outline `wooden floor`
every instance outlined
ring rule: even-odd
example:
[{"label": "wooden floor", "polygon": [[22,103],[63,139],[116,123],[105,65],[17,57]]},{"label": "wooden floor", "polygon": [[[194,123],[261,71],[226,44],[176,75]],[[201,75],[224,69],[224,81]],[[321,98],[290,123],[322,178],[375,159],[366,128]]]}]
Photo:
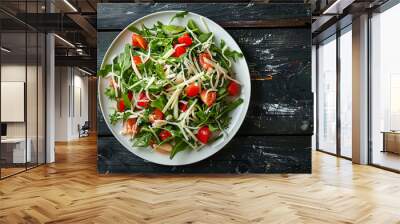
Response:
[{"label": "wooden floor", "polygon": [[400,170],[400,154],[397,154],[389,152],[382,152],[379,150],[375,150],[373,154],[373,163],[378,165],[386,167],[397,170]]},{"label": "wooden floor", "polygon": [[86,138],[86,139],[68,144],[57,144],[56,163],[38,168],[0,181],[0,223],[175,223],[331,223],[400,223],[400,175],[372,167],[353,165],[348,161],[318,152],[313,153],[313,175],[245,175],[161,176],[157,175],[145,176],[123,175],[99,176],[96,171],[96,138]]}]

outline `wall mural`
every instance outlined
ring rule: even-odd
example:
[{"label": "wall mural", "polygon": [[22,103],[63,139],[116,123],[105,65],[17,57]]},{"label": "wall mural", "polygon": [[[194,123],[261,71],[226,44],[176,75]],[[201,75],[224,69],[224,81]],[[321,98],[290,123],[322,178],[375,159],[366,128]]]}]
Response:
[{"label": "wall mural", "polygon": [[311,90],[311,9],[305,4],[245,4],[185,3],[141,4],[130,3],[110,4],[98,4],[98,72],[99,76],[98,131],[98,173],[311,173],[311,136],[313,132],[313,98]]}]

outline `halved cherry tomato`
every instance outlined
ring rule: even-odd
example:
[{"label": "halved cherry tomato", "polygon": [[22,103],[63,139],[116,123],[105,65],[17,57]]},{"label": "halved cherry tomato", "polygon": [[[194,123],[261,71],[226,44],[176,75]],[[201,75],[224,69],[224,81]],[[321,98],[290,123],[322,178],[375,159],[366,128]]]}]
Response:
[{"label": "halved cherry tomato", "polygon": [[185,46],[190,46],[192,43],[192,39],[188,33],[183,34],[180,38],[179,36],[178,41],[180,44],[185,44]]},{"label": "halved cherry tomato", "polygon": [[186,53],[186,48],[183,46],[175,47],[174,45],[175,50],[172,56],[176,57],[180,57],[182,55]]},{"label": "halved cherry tomato", "polygon": [[132,36],[132,45],[136,47],[139,47],[145,50],[147,49],[147,42],[143,37],[139,35],[134,33]]},{"label": "halved cherry tomato", "polygon": [[140,56],[133,56],[133,60],[135,64],[135,65],[139,65],[143,62],[142,61]]},{"label": "halved cherry tomato", "polygon": [[131,102],[133,98],[133,92],[129,90],[127,94],[128,96],[128,98]]},{"label": "halved cherry tomato", "polygon": [[167,130],[162,130],[159,134],[160,139],[163,141],[172,136],[172,134]]},{"label": "halved cherry tomato", "polygon": [[186,90],[186,95],[189,97],[194,97],[198,95],[200,91],[200,87],[197,83],[194,83],[190,84],[190,85],[186,87],[185,92]]},{"label": "halved cherry tomato", "polygon": [[199,56],[199,62],[204,69],[207,70],[208,70],[208,69],[213,67],[212,65],[204,61],[206,60],[203,58],[206,58],[210,60],[211,60],[211,56],[207,53],[201,53]]},{"label": "halved cherry tomato", "polygon": [[239,94],[240,90],[240,85],[237,83],[233,81],[230,81],[230,82],[227,87],[227,90],[230,96],[235,96]]},{"label": "halved cherry tomato", "polygon": [[152,123],[157,120],[163,120],[164,116],[163,112],[160,110],[156,108],[152,113],[152,114],[149,115],[149,121]]},{"label": "halved cherry tomato", "polygon": [[211,132],[208,127],[209,126],[205,126],[201,127],[198,131],[196,136],[199,141],[205,144],[207,144],[210,138],[212,133]]},{"label": "halved cherry tomato", "polygon": [[137,105],[144,108],[147,108],[149,103],[149,100],[144,92],[141,92],[139,95]]},{"label": "halved cherry tomato", "polygon": [[209,107],[213,105],[213,104],[216,100],[217,94],[215,91],[208,91],[207,93],[207,90],[203,90],[201,93],[200,97],[203,102]]},{"label": "halved cherry tomato", "polygon": [[179,102],[179,109],[183,112],[185,112],[187,109],[187,103],[181,102]]},{"label": "halved cherry tomato", "polygon": [[123,112],[125,109],[125,104],[123,99],[121,99],[123,98],[119,99],[118,104],[118,108],[119,112]]}]

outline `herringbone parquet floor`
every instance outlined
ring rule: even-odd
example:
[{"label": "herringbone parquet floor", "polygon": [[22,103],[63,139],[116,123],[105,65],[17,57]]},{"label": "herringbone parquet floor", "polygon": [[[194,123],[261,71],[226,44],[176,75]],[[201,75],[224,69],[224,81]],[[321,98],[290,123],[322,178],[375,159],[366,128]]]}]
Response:
[{"label": "herringbone parquet floor", "polygon": [[368,166],[353,165],[348,161],[318,152],[313,153],[313,175],[211,175],[161,176],[157,175],[145,176],[123,175],[99,176],[96,171],[96,141],[94,137],[67,144],[57,144],[57,163],[43,166],[7,179],[0,181],[0,223],[174,223],[294,223],[368,223],[375,224],[400,223],[400,175]]}]

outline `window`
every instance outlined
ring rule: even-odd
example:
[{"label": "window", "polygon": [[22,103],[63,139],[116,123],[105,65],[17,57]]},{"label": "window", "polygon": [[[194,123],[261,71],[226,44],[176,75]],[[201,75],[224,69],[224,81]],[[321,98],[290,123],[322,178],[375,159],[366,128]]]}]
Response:
[{"label": "window", "polygon": [[336,90],[336,36],[333,36],[318,46],[318,57],[317,61],[318,65],[318,92],[317,90],[318,98],[318,145],[318,149],[332,153],[336,153]]},{"label": "window", "polygon": [[400,20],[400,4],[399,4],[381,13],[373,15],[371,19],[371,63],[371,94],[370,101],[371,139],[372,143],[371,156],[373,164],[397,170],[400,170],[400,72],[400,64],[398,58],[398,54],[400,51],[400,31],[397,27]]},{"label": "window", "polygon": [[340,155],[345,157],[352,158],[352,37],[351,26],[349,26],[341,31],[340,42]]}]

